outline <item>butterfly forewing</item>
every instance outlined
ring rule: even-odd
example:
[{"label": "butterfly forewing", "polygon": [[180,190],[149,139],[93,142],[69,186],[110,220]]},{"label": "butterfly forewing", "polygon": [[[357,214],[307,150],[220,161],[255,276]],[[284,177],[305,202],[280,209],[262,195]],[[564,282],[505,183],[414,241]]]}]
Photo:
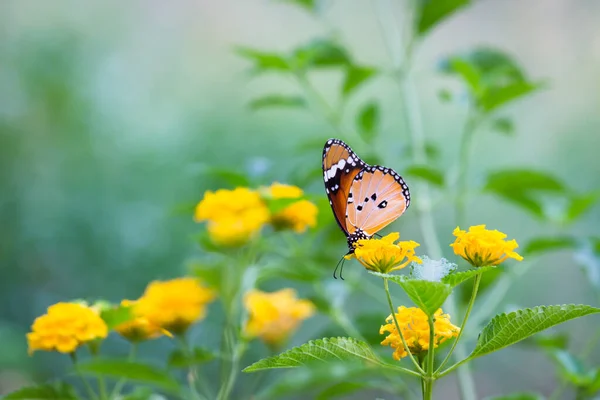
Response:
[{"label": "butterfly forewing", "polygon": [[365,166],[354,178],[348,196],[348,203],[346,224],[346,231],[351,234],[360,228],[366,235],[371,236],[389,224],[402,215],[410,203],[410,193],[405,182],[394,170],[379,166]]},{"label": "butterfly forewing", "polygon": [[348,204],[348,199],[351,187],[357,174],[367,166],[344,142],[336,139],[331,139],[326,142],[323,152],[323,172],[326,191],[328,197],[336,220],[346,235],[348,235],[348,231],[346,225],[346,211]]}]

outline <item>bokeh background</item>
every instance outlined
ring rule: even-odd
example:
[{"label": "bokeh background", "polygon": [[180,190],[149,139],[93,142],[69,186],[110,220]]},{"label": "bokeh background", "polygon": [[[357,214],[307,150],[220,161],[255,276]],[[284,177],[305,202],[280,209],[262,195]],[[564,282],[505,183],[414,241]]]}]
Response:
[{"label": "bokeh background", "polygon": [[[281,108],[252,111],[247,104],[262,93],[297,93],[295,82],[277,75],[251,76],[249,62],[233,51],[239,45],[272,51],[287,51],[316,37],[334,33],[360,63],[387,68],[392,66],[377,20],[378,0],[324,1],[320,19],[286,3],[263,0],[207,0],[104,2],[4,0],[0,3],[0,394],[26,383],[61,376],[68,362],[55,355],[39,354],[28,358],[25,337],[32,321],[54,302],[74,298],[105,298],[112,301],[139,296],[149,280],[181,276],[199,249],[192,236],[200,229],[192,220],[190,209],[205,190],[231,186],[218,171],[236,171],[248,175],[256,183],[289,182],[320,167],[322,142],[338,133],[311,111]],[[440,102],[439,89],[459,87],[438,71],[441,58],[480,45],[491,45],[511,53],[531,78],[546,81],[547,87],[504,108],[501,113],[515,121],[515,135],[505,136],[483,129],[477,135],[469,181],[479,186],[487,171],[512,166],[546,170],[583,193],[600,187],[600,73],[600,2],[593,0],[484,0],[475,2],[435,28],[418,49],[413,72],[420,98],[426,136],[442,149],[439,165],[448,170],[454,165],[467,108],[458,91],[453,102]],[[505,303],[520,306],[571,303],[599,304],[584,273],[575,265],[571,252],[561,251],[544,257],[509,289]],[[508,381],[513,390],[530,389],[550,393],[556,382],[553,365],[537,350],[519,346],[476,360],[473,367],[480,395],[502,393]],[[353,146],[383,158],[399,172],[410,163],[404,152],[408,138],[396,88],[386,79],[373,79],[349,104],[346,123],[353,124],[352,110],[371,97],[382,103],[382,131],[371,147]],[[553,229],[518,208],[485,194],[469,201],[468,222],[500,229],[521,242]],[[574,321],[558,330],[568,332],[575,347],[599,326],[597,317]],[[441,202],[434,215],[444,249],[454,227],[452,207]],[[600,209],[596,206],[567,231],[582,236],[599,234]],[[314,75],[315,84],[327,99],[333,99],[342,75],[330,70]],[[395,226],[405,239],[421,240],[416,217],[409,210]],[[453,378],[446,378],[437,389],[449,400],[459,395]],[[297,344],[316,337],[317,329],[309,321],[292,341]],[[319,175],[304,182],[306,192],[325,197]],[[331,248],[332,259],[345,252],[341,232],[338,245]],[[218,309],[210,313],[207,325],[218,329]],[[110,347],[115,354],[125,354],[124,345],[116,340]],[[347,304],[349,311],[364,299],[356,295]],[[333,265],[322,265],[324,279],[329,278]],[[356,264],[350,264],[347,273],[363,273]],[[353,144],[357,137],[339,137]],[[597,349],[591,359],[599,360]]]}]

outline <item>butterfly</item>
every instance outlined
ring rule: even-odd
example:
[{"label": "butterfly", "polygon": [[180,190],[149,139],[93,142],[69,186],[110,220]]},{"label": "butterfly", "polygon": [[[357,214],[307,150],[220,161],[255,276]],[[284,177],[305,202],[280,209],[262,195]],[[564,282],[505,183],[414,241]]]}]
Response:
[{"label": "butterfly", "polygon": [[329,139],[325,144],[323,151],[323,173],[325,188],[335,219],[346,236],[350,254],[354,253],[354,243],[361,239],[369,239],[379,231],[402,215],[410,204],[410,193],[407,185],[401,176],[391,168],[375,165],[369,165],[359,158],[347,144],[338,139]]}]

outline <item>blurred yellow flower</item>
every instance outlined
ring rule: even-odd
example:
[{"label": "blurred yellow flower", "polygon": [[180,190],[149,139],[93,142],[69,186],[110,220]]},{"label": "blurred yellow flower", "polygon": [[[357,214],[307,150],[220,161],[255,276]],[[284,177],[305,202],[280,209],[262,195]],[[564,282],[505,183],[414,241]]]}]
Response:
[{"label": "blurred yellow flower", "polygon": [[271,218],[272,225],[277,229],[291,229],[298,233],[302,233],[309,227],[316,227],[318,210],[315,204],[307,200],[301,200],[291,204],[283,209],[283,210],[274,214]]},{"label": "blurred yellow flower", "polygon": [[[420,309],[416,307],[409,307],[399,306],[396,315],[396,319],[411,353],[414,355],[428,350],[430,346],[430,332],[428,318],[426,314]],[[436,348],[443,342],[458,335],[460,328],[452,324],[448,314],[443,314],[442,309],[438,309],[434,315],[434,328],[435,326],[434,348]],[[387,337],[380,343],[383,345],[388,345],[394,349],[393,358],[399,360],[408,355],[405,349],[391,314],[386,319],[387,324],[380,327],[380,334],[388,333]]]},{"label": "blurred yellow flower", "polygon": [[458,227],[452,232],[456,238],[454,243],[450,245],[453,249],[456,255],[459,255],[475,267],[488,266],[495,266],[510,258],[520,261],[524,258],[514,251],[518,246],[517,242],[514,240],[505,241],[507,235],[496,230],[487,230],[485,225],[479,225],[470,227],[468,232],[462,230]]},{"label": "blurred yellow flower", "polygon": [[85,305],[74,303],[60,302],[49,307],[46,314],[36,318],[32,326],[32,332],[28,333],[27,337],[29,348],[28,352],[31,354],[37,350],[52,351],[57,351],[61,353],[72,353],[81,345],[98,339],[102,339],[106,337],[108,333],[108,329],[105,323],[95,311]]},{"label": "blurred yellow flower", "polygon": [[314,305],[310,301],[296,298],[296,293],[293,289],[287,288],[275,292],[269,293],[256,290],[252,290],[245,295],[244,302],[246,308],[249,314],[249,319],[245,328],[245,334],[249,337],[259,337],[268,344],[278,344],[282,342],[300,325],[301,321],[313,315],[315,311]]},{"label": "blurred yellow flower", "polygon": [[157,324],[152,322],[146,317],[140,314],[137,309],[135,301],[123,300],[120,304],[125,307],[130,307],[133,318],[115,327],[115,331],[128,340],[132,342],[138,342],[156,338],[162,335],[172,336],[168,331],[162,328]]},{"label": "blurred yellow flower", "polygon": [[135,304],[135,313],[146,318],[150,324],[155,325],[175,334],[183,334],[192,323],[204,318],[206,310],[206,305],[215,299],[216,293],[211,289],[203,286],[199,279],[188,277],[164,281],[154,281],[148,285],[143,295]]},{"label": "blurred yellow flower", "polygon": [[278,183],[279,182],[274,182],[271,186],[267,188],[263,188],[262,192],[266,194],[266,196],[275,199],[293,199],[298,198],[303,196],[303,190],[296,186]]},{"label": "blurred yellow flower", "polygon": [[400,237],[399,233],[395,232],[387,235],[379,239],[361,239],[356,242],[354,253],[346,256],[346,260],[354,257],[367,269],[382,273],[388,273],[392,271],[404,268],[411,262],[421,263],[421,259],[415,255],[414,249],[420,245],[413,241],[400,241],[394,244]]},{"label": "blurred yellow flower", "polygon": [[212,241],[218,245],[229,246],[236,246],[243,245],[258,233],[264,224],[268,222],[270,217],[268,208],[258,192],[244,187],[240,187],[233,190],[220,189],[215,192],[207,191],[202,199],[197,205],[195,211],[195,218],[196,222],[208,221],[208,231]]}]

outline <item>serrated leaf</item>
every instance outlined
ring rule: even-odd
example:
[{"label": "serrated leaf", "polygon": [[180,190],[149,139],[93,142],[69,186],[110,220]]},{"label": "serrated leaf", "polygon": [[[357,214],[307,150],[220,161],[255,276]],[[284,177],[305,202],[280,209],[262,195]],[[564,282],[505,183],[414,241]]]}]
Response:
[{"label": "serrated leaf", "polygon": [[145,364],[118,359],[94,359],[80,363],[75,367],[78,372],[87,375],[95,375],[108,376],[142,382],[154,385],[165,390],[176,391],[178,387],[178,383],[167,372]]},{"label": "serrated leaf", "polygon": [[66,400],[77,399],[74,391],[72,387],[64,382],[56,385],[48,384],[33,386],[23,387],[11,393],[7,394],[2,398],[6,400]]},{"label": "serrated leaf", "polygon": [[179,368],[186,368],[190,366],[208,362],[214,359],[214,354],[207,350],[202,348],[197,347],[193,348],[191,354],[187,351],[185,352],[179,349],[173,351],[170,355],[167,363],[170,367]]},{"label": "serrated leaf", "polygon": [[524,247],[523,254],[530,255],[542,253],[550,251],[560,250],[565,249],[570,249],[574,248],[578,244],[575,238],[570,236],[566,236],[546,237],[537,237],[529,241]]},{"label": "serrated leaf", "polygon": [[255,72],[276,71],[290,71],[291,69],[289,63],[284,56],[276,53],[268,52],[264,52],[259,50],[241,46],[234,49],[237,54],[245,58],[254,62],[254,68]]},{"label": "serrated leaf", "polygon": [[249,104],[250,109],[255,111],[267,108],[274,108],[278,107],[283,108],[306,108],[306,102],[303,97],[297,96],[273,95],[267,95],[253,100]]},{"label": "serrated leaf", "polygon": [[465,271],[452,273],[442,278],[442,283],[448,284],[453,288],[470,279],[474,277],[479,273],[484,273],[495,269],[498,267],[490,266],[480,267],[476,269],[472,269]]},{"label": "serrated leaf", "polygon": [[350,360],[359,361],[376,364],[381,364],[381,362],[373,352],[369,345],[361,341],[352,338],[336,337],[309,341],[308,343],[293,348],[275,356],[262,359],[247,367],[242,371],[247,372],[253,372],[268,369],[300,367],[316,361],[326,362],[331,361]]},{"label": "serrated leaf", "polygon": [[461,8],[469,4],[469,0],[420,0],[419,18],[417,22],[417,32],[421,35],[423,35],[435,26],[450,16]]},{"label": "serrated leaf", "polygon": [[569,305],[541,306],[519,310],[506,314],[500,314],[494,317],[484,328],[480,334],[475,348],[468,358],[475,358],[496,351],[520,341],[534,334],[561,323],[590,314],[599,313],[600,308],[584,305]]},{"label": "serrated leaf", "polygon": [[405,170],[405,174],[421,179],[437,186],[443,187],[445,183],[444,175],[442,171],[434,167],[426,165],[412,165]]},{"label": "serrated leaf", "polygon": [[360,111],[357,118],[357,122],[359,127],[359,133],[365,142],[370,143],[371,144],[377,133],[377,127],[379,120],[379,109],[376,103],[371,102],[364,106]]},{"label": "serrated leaf", "polygon": [[376,69],[369,67],[358,66],[352,65],[346,69],[346,73],[345,78],[343,85],[342,92],[344,96],[347,96],[353,92],[358,87],[376,74]]},{"label": "serrated leaf", "polygon": [[103,310],[100,315],[106,324],[109,330],[125,322],[132,320],[134,317],[131,311],[131,306],[124,306],[116,306],[112,308]]},{"label": "serrated leaf", "polygon": [[433,315],[443,304],[452,291],[451,285],[440,282],[435,282],[423,280],[411,279],[404,276],[377,273],[369,271],[373,275],[387,279],[401,286],[415,305],[428,315]]},{"label": "serrated leaf", "polygon": [[491,89],[485,92],[481,98],[479,103],[485,111],[489,112],[509,102],[526,95],[542,87],[542,85],[538,83],[524,82],[516,82],[505,86]]},{"label": "serrated leaf", "polygon": [[508,118],[504,117],[493,119],[491,128],[495,131],[508,136],[512,136],[514,133],[514,124],[512,120]]}]

